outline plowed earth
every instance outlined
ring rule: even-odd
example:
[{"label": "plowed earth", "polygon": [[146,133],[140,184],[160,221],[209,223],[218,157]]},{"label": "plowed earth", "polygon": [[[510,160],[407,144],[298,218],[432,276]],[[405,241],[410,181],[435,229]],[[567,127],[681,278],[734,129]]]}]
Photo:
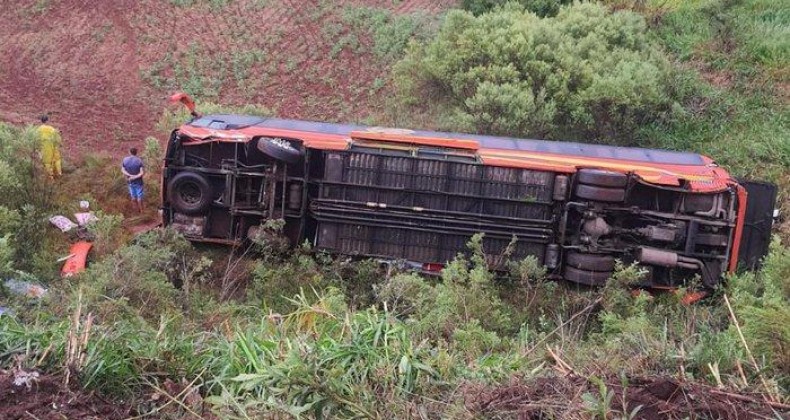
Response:
[{"label": "plowed earth", "polygon": [[362,18],[349,19],[355,9],[372,8],[396,16],[434,17],[457,3],[451,0],[372,1],[268,0],[113,0],[98,2],[91,0],[5,0],[0,15],[4,23],[0,31],[0,121],[33,124],[40,113],[49,112],[53,123],[63,131],[66,155],[75,158],[100,149],[119,155],[131,144],[156,133],[155,124],[170,92],[184,89],[201,100],[237,105],[260,104],[282,117],[327,120],[359,121],[372,114],[386,94],[392,59],[374,54],[369,22]]}]

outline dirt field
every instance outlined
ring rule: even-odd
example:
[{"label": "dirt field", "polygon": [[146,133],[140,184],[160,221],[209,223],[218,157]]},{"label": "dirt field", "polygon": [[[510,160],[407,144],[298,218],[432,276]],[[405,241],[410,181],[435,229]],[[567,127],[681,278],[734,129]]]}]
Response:
[{"label": "dirt field", "polygon": [[205,1],[115,0],[98,3],[86,0],[8,0],[0,13],[5,24],[0,27],[0,100],[0,120],[15,123],[33,123],[40,114],[47,111],[64,135],[66,155],[73,159],[95,150],[106,150],[117,156],[131,144],[155,133],[155,124],[170,92],[184,89],[205,100],[227,104],[261,104],[283,117],[329,120],[359,121],[370,115],[380,104],[387,89],[390,58],[377,55],[370,34],[372,23],[364,10],[384,12],[391,18],[410,16],[428,20],[457,2],[450,0],[415,0],[396,2],[387,0],[353,1],[286,0],[280,1],[250,0]]}]

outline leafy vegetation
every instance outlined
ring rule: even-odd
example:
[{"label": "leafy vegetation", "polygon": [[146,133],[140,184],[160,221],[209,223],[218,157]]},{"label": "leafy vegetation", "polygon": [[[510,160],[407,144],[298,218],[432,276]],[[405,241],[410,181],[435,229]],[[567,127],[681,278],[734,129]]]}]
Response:
[{"label": "leafy vegetation", "polygon": [[790,129],[786,90],[790,57],[784,32],[790,25],[790,17],[773,2],[757,0],[713,0],[703,2],[609,1],[615,12],[594,4],[567,5],[554,17],[540,18],[511,3],[476,16],[462,11],[450,11],[434,41],[411,47],[395,68],[395,81],[400,90],[400,105],[391,120],[400,126],[427,125],[450,130],[559,139],[573,139],[698,152],[710,156],[738,176],[769,180],[780,184],[779,202],[786,213],[790,187]]},{"label": "leafy vegetation", "polygon": [[383,9],[364,7],[346,7],[343,12],[342,19],[346,26],[359,29],[370,34],[373,39],[373,52],[380,58],[391,59],[400,57],[410,40],[425,40],[430,32],[428,25],[429,21],[426,17],[418,14],[406,15],[397,15]]},{"label": "leafy vegetation", "polygon": [[462,7],[476,15],[488,12],[498,7],[501,7],[507,4],[516,4],[542,17],[556,15],[561,5],[572,3],[567,0],[462,0]]},{"label": "leafy vegetation", "polygon": [[[719,296],[704,305],[686,306],[680,303],[682,296],[633,296],[626,285],[639,275],[632,267],[620,267],[611,284],[599,292],[581,293],[554,282],[548,294],[542,281],[519,284],[528,294],[545,293],[528,306],[497,297],[509,287],[486,269],[479,238],[470,243],[471,255],[453,260],[437,283],[403,272],[379,281],[363,278],[374,299],[356,308],[348,304],[354,276],[345,275],[336,261],[303,255],[296,259],[267,258],[258,263],[268,270],[288,270],[297,284],[300,278],[326,277],[291,296],[280,290],[249,289],[244,299],[219,302],[210,291],[210,263],[171,231],[147,233],[93,266],[75,283],[52,284],[53,298],[17,319],[0,315],[0,364],[69,372],[84,386],[117,395],[134,395],[149,387],[161,388],[164,380],[191,382],[221,416],[255,417],[267,413],[329,417],[379,417],[386,413],[407,416],[412,407],[451,416],[469,413],[457,391],[468,381],[483,383],[506,381],[514,374],[529,379],[553,375],[544,360],[552,352],[561,352],[563,360],[592,382],[603,372],[619,372],[628,376],[660,374],[722,382],[734,387],[759,387],[756,377],[768,378],[766,393],[786,394],[789,376],[786,367],[788,297],[788,251],[776,242],[762,272],[732,278],[726,290],[758,365],[755,371]],[[606,389],[599,396],[591,392],[579,410],[602,411],[614,404]],[[87,331],[82,358],[75,361],[68,358],[68,336]],[[528,311],[543,314],[523,316]]]},{"label": "leafy vegetation", "polygon": [[[16,315],[0,314],[0,368],[33,369],[62,375],[76,385],[133,403],[138,414],[179,419],[201,408],[186,397],[195,396],[221,418],[300,417],[323,418],[372,417],[468,418],[501,415],[470,403],[484,386],[546,380],[559,385],[573,374],[589,385],[572,403],[541,406],[543,417],[635,418],[648,408],[627,402],[628,378],[661,375],[768,394],[786,403],[790,389],[790,250],[777,237],[761,271],[736,275],[704,302],[690,306],[681,304],[686,290],[662,295],[633,294],[630,285],[641,276],[637,266],[619,266],[605,289],[582,289],[549,280],[535,258],[504,262],[511,275],[501,279],[489,269],[479,236],[435,279],[408,272],[385,271],[374,261],[352,261],[315,252],[306,245],[288,252],[278,234],[281,227],[273,221],[248,250],[220,251],[195,248],[173,231],[157,230],[130,240],[122,229],[120,217],[104,213],[90,229],[96,239],[96,261],[79,278],[59,279],[54,262],[63,245],[44,232],[47,215],[68,209],[74,198],[55,193],[36,165],[33,129],[0,126],[0,278],[37,279],[50,288],[42,301],[15,296],[0,286],[1,303]],[[738,175],[763,176],[782,183],[785,204],[790,163],[786,100],[788,15],[767,0],[710,0],[702,2],[608,2],[618,13],[596,4],[575,4],[544,12],[537,0],[493,8],[495,1],[464,1],[468,11],[451,11],[434,41],[410,45],[395,74],[412,111],[426,109],[429,123],[455,129],[553,137],[577,136],[602,141],[699,151],[715,157]],[[175,71],[168,60],[148,75],[164,84],[183,85],[206,97],[217,97],[221,89],[208,73],[247,84],[262,57],[232,53],[219,74],[197,49],[178,58],[195,66]],[[350,8],[344,12],[345,26],[357,21],[375,41],[375,55],[396,60],[409,40],[427,39],[418,17],[398,16],[373,9]],[[91,154],[68,177],[101,186],[97,195],[122,190],[124,184],[109,156]],[[255,106],[234,109],[201,102],[201,111],[271,115],[270,110]],[[163,111],[158,128],[166,133],[189,116],[183,109]],[[150,168],[163,152],[155,139],[147,139],[143,155]],[[165,394],[168,382],[181,385],[164,403],[148,396]],[[327,36],[348,35],[348,29],[326,26]],[[185,7],[205,2],[179,0]]]},{"label": "leafy vegetation", "polygon": [[585,2],[563,8],[556,17],[540,18],[517,7],[505,7],[476,17],[466,12],[455,11],[450,13],[436,38],[425,46],[414,45],[395,69],[410,101],[416,101],[421,90],[430,90],[438,100],[449,105],[455,125],[468,131],[546,138],[579,137],[626,144],[633,143],[633,135],[641,125],[668,118],[674,113],[676,95],[668,88],[672,70],[666,58],[649,37],[644,19],[635,13],[626,11],[611,13],[603,6]]},{"label": "leafy vegetation", "polygon": [[42,168],[37,165],[38,157],[38,147],[37,136],[33,127],[21,129],[0,123],[0,194],[4,197],[0,204],[0,268],[6,276],[15,271],[29,272],[36,275],[52,273],[52,266],[47,264],[47,260],[53,259],[49,236],[41,234],[42,227],[52,210],[56,208],[53,185],[45,177]]}]

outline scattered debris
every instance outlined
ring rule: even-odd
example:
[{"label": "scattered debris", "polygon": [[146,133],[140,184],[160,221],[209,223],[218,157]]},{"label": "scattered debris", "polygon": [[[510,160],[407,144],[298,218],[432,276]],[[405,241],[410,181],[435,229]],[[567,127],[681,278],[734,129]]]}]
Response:
[{"label": "scattered debris", "polygon": [[73,257],[76,254],[69,254],[65,256],[57,259],[56,262],[63,262]]},{"label": "scattered debris", "polygon": [[42,286],[35,284],[31,282],[14,279],[7,279],[4,283],[5,286],[11,293],[32,298],[41,298],[47,295],[47,289]]},{"label": "scattered debris", "polygon": [[62,266],[61,275],[63,277],[70,277],[84,271],[86,267],[88,254],[93,245],[89,242],[85,241],[80,241],[73,244],[70,249],[70,254],[63,267]]},{"label": "scattered debris", "polygon": [[33,384],[37,382],[39,377],[39,373],[34,371],[26,371],[22,369],[15,369],[14,373],[13,384],[16,386],[25,386],[29,390],[31,389]]},{"label": "scattered debris", "polygon": [[66,217],[61,215],[56,215],[49,218],[50,223],[52,224],[63,232],[68,232],[79,226]]},{"label": "scattered debris", "polygon": [[98,219],[93,212],[81,212],[79,213],[75,213],[74,216],[77,221],[77,223],[80,227],[84,227],[93,222],[97,221]]}]

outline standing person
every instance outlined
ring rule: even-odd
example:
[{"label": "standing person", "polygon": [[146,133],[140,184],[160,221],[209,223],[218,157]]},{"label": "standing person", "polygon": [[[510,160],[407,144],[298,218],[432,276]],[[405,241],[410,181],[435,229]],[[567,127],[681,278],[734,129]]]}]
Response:
[{"label": "standing person", "polygon": [[137,148],[133,147],[129,151],[131,154],[123,159],[121,168],[123,175],[127,178],[129,192],[132,203],[136,205],[139,212],[143,213],[143,183],[144,167],[142,159],[137,156],[138,152]]},{"label": "standing person", "polygon": [[40,117],[41,124],[37,129],[40,145],[42,162],[46,171],[52,180],[62,175],[62,169],[60,148],[62,139],[59,131],[47,123],[50,118],[45,114]]}]

